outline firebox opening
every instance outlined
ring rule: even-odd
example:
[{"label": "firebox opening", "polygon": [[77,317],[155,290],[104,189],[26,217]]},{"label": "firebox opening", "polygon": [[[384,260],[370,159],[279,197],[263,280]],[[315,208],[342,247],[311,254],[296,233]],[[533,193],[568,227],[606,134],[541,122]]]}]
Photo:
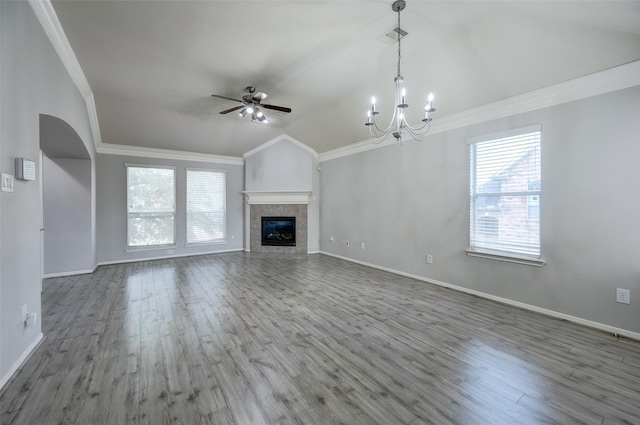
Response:
[{"label": "firebox opening", "polygon": [[296,217],[262,217],[262,245],[273,246],[296,246]]}]

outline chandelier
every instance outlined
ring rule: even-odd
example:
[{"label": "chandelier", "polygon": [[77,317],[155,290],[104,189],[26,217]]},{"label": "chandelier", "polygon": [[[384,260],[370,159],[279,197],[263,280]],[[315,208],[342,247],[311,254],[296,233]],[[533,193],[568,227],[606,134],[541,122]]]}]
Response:
[{"label": "chandelier", "polygon": [[397,67],[397,75],[394,79],[395,87],[395,105],[394,112],[388,127],[381,129],[376,122],[376,117],[379,113],[376,108],[376,101],[375,97],[371,97],[371,106],[368,112],[368,119],[365,125],[369,128],[370,137],[377,139],[374,143],[381,143],[392,133],[396,140],[402,143],[404,134],[408,134],[411,138],[417,141],[423,140],[429,130],[432,119],[430,114],[436,111],[433,105],[433,93],[429,94],[427,103],[424,109],[424,117],[421,123],[414,125],[409,125],[405,118],[404,111],[408,106],[405,100],[406,92],[404,85],[404,80],[401,74],[401,39],[406,33],[401,29],[400,20],[400,16],[406,5],[406,1],[402,0],[395,0],[392,5],[392,10],[397,13],[397,28],[393,30],[397,33],[398,52]]}]

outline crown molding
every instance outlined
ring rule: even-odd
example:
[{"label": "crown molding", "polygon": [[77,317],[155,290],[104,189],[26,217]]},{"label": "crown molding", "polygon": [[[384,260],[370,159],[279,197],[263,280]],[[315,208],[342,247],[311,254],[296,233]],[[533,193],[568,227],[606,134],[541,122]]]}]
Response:
[{"label": "crown molding", "polygon": [[50,0],[28,0],[37,18],[59,57],[70,77],[78,89],[86,104],[94,146],[97,148],[101,143],[101,138],[94,98],[91,88],[72,49]]},{"label": "crown molding", "polygon": [[28,0],[36,16],[73,81],[84,97],[91,95],[92,93],[90,86],[70,45],[55,11],[49,0]]},{"label": "crown molding", "polygon": [[265,149],[278,143],[283,141],[287,141],[310,153],[315,159],[319,159],[319,155],[315,150],[301,142],[290,136],[286,134],[281,135],[276,137],[243,154],[242,158],[245,159]]},{"label": "crown molding", "polygon": [[183,151],[143,147],[106,143],[102,143],[95,150],[100,154],[128,156],[153,158],[201,162],[208,163],[236,165],[243,165],[245,161],[240,157],[236,157],[210,154],[206,154]]},{"label": "crown molding", "polygon": [[[515,115],[607,93],[640,85],[640,60],[540,89],[443,117],[433,121],[431,125],[430,134],[435,134],[489,121]],[[393,139],[376,145],[368,139],[350,145],[324,152],[319,155],[319,162],[331,160],[391,145],[398,143]]]}]

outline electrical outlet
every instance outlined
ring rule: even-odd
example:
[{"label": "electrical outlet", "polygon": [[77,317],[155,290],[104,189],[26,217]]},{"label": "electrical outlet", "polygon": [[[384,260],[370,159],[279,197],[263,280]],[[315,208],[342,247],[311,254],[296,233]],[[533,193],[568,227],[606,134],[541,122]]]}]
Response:
[{"label": "electrical outlet", "polygon": [[335,243],[335,241],[334,237],[331,236],[329,239],[330,243],[333,244]]},{"label": "electrical outlet", "polygon": [[426,260],[428,264],[433,264],[433,256],[431,254],[427,254],[426,259]]},{"label": "electrical outlet", "polygon": [[364,250],[365,248],[365,244],[363,241],[361,244],[361,249]]},{"label": "electrical outlet", "polygon": [[36,322],[37,317],[37,313],[35,312],[31,312],[33,313],[28,313],[24,322],[24,326],[27,328],[29,328],[33,327]]},{"label": "electrical outlet", "polygon": [[616,291],[616,302],[626,304],[630,304],[630,290],[626,289],[617,288]]}]

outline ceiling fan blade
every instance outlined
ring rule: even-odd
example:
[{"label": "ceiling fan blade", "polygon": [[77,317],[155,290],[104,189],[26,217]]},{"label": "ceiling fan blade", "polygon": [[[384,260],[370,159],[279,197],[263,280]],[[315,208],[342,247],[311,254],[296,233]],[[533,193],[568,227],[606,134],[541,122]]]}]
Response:
[{"label": "ceiling fan blade", "polygon": [[263,100],[269,96],[265,93],[261,92],[257,92],[252,95],[252,100],[259,102]]},{"label": "ceiling fan blade", "polygon": [[244,107],[244,105],[240,105],[220,112],[218,113],[220,114],[227,114],[234,111],[238,110]]},{"label": "ceiling fan blade", "polygon": [[277,111],[284,113],[289,113],[293,110],[291,108],[278,106],[265,104],[261,104],[261,106],[267,109],[269,109]]},{"label": "ceiling fan blade", "polygon": [[210,95],[213,97],[214,97],[227,100],[238,102],[242,102],[242,100],[232,98],[220,95],[214,94]]}]

